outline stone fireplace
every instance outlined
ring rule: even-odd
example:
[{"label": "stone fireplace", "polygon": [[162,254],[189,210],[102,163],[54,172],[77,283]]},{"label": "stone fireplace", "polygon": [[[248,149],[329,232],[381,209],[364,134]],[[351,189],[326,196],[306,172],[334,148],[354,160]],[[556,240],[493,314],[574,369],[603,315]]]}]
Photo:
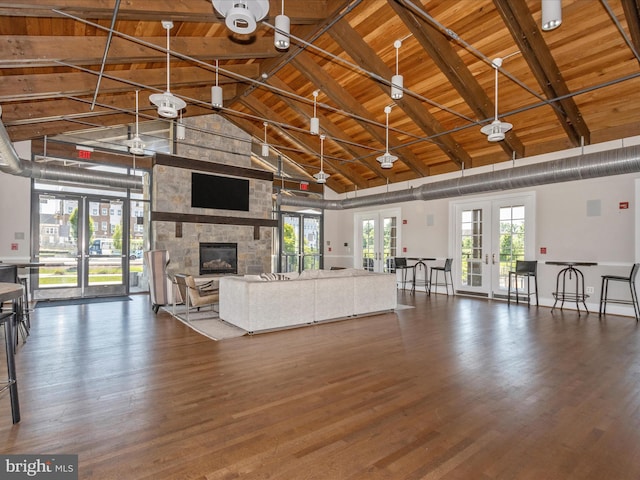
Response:
[{"label": "stone fireplace", "polygon": [[[273,176],[269,172],[253,169],[251,162],[251,138],[248,134],[218,115],[184,118],[187,129],[186,140],[177,141],[176,155],[157,154],[153,168],[152,227],[152,248],[168,250],[170,261],[167,269],[169,274],[182,273],[198,276],[207,275],[240,274],[256,274],[272,271],[272,241],[278,223],[272,219],[273,204],[272,200]],[[191,206],[191,184],[193,171],[249,179],[249,211],[232,211]],[[205,273],[201,268],[201,248],[202,244],[236,244],[236,266],[232,269],[214,268]]]}]

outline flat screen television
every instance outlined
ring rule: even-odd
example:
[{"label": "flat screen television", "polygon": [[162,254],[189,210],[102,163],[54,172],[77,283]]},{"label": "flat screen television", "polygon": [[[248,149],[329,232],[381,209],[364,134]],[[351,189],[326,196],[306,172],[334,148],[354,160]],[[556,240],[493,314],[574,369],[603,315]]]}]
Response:
[{"label": "flat screen television", "polygon": [[249,180],[237,178],[203,174],[192,172],[191,207],[197,207],[219,209],[241,211],[249,211]]}]

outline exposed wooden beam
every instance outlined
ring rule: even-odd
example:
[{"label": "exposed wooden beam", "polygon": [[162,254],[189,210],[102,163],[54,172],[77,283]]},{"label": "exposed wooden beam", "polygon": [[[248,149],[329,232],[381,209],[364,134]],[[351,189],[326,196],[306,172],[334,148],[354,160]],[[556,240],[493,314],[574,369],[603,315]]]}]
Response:
[{"label": "exposed wooden beam", "polygon": [[[340,86],[336,80],[327,73],[306,53],[301,53],[292,60],[298,70],[315,83],[322,91],[326,95],[336,104],[342,109],[353,113],[355,117],[366,118],[375,118],[375,116],[359,103],[353,96]],[[368,123],[356,119],[362,128],[381,144],[385,146],[385,135],[383,130]],[[416,165],[419,161],[412,153],[400,160],[419,175],[421,175]],[[363,160],[383,178],[389,177],[392,173],[388,170],[386,171],[375,165],[376,159],[367,158]],[[388,140],[391,145],[396,145],[400,143],[391,133]]]},{"label": "exposed wooden beam", "polygon": [[[93,95],[99,71],[90,72],[57,73],[30,75],[10,75],[0,76],[0,103],[4,102],[57,98],[71,96]],[[132,92],[139,85],[161,89],[166,86],[166,68],[161,68],[150,69],[137,69],[106,72],[101,81],[99,95]],[[182,87],[205,86],[210,87],[215,80],[215,72],[197,67],[172,68],[171,87],[173,91]],[[257,64],[247,64],[245,65],[230,65],[224,69],[249,78],[259,78],[259,68]],[[220,73],[218,82],[223,88],[225,98],[229,99],[235,97],[235,87],[237,81]]]},{"label": "exposed wooden beam", "polygon": [[[391,79],[393,73],[364,40],[350,26],[346,20],[341,20],[335,24],[328,34],[363,68],[383,78]],[[421,101],[405,94],[402,99],[394,101],[420,128],[427,135],[441,134],[445,131],[441,124],[425,109]],[[471,165],[471,159],[467,153],[448,135],[441,135],[436,143],[452,161],[459,165]],[[403,161],[421,176],[429,175],[428,168],[407,148],[397,148],[396,151]],[[389,86],[378,81],[373,82],[383,91],[385,95],[389,95]],[[390,133],[389,138],[390,145],[398,146],[402,143]],[[389,102],[393,101],[389,97]]]},{"label": "exposed wooden beam", "polygon": [[[547,45],[524,0],[493,0],[496,7],[538,82],[548,99],[555,99],[569,94],[570,92],[554,59]],[[590,132],[575,102],[572,97],[566,97],[556,102],[554,110],[562,127],[574,146],[579,146],[583,138],[585,144],[590,144]]]},{"label": "exposed wooden beam", "polygon": [[[170,18],[174,21],[207,22],[221,22],[225,20],[213,9],[211,1],[176,2],[175,0],[137,0],[122,3],[118,12],[118,19],[146,21],[155,20],[160,21]],[[113,0],[62,0],[58,1],[46,0],[30,0],[24,3],[6,0],[0,0],[0,15],[7,16],[43,17],[55,15],[53,10],[60,10],[83,18],[102,19],[110,19],[113,14]],[[328,9],[328,0],[306,0],[302,2],[288,2],[286,6],[286,13],[290,18],[292,24],[306,24],[320,22],[326,18]],[[270,0],[269,19],[281,12],[281,0]]]},{"label": "exposed wooden beam", "polygon": [[[640,55],[640,0],[621,0],[622,5],[633,45],[636,55]],[[639,63],[640,59],[638,59]]]},{"label": "exposed wooden beam", "polygon": [[[282,133],[291,139],[295,143],[301,146],[304,150],[308,151],[313,158],[317,158],[319,147],[319,141],[316,137],[315,142],[311,142],[310,135],[305,135],[293,130],[282,129]],[[264,118],[268,118],[277,123],[285,123],[283,118],[260,102],[259,102],[252,97],[248,97],[241,100],[244,105]],[[325,158],[325,163],[334,171],[339,173],[351,181],[351,175],[342,167],[336,165]],[[331,176],[328,180],[330,186],[334,185]]]},{"label": "exposed wooden beam", "polygon": [[[429,22],[423,20],[393,0],[386,0],[395,12],[403,21],[423,48],[437,65],[479,119],[493,118],[494,113],[494,104],[466,65],[457,53],[445,35]],[[499,144],[511,159],[515,151],[517,157],[524,157],[524,145],[512,131],[507,133],[505,140]]]},{"label": "exposed wooden beam", "polygon": [[[79,66],[101,64],[107,36],[0,36],[0,69],[53,66],[60,66],[60,62]],[[251,59],[276,57],[279,53],[274,49],[272,37],[261,37],[248,44],[240,44],[227,38],[211,37],[176,37],[171,39],[171,51],[185,55],[202,61]],[[109,65],[118,64],[136,64],[152,62],[166,62],[166,52],[117,36],[112,38],[105,64]],[[138,39],[165,49],[166,37],[148,37]]]},{"label": "exposed wooden beam", "polygon": [[[347,138],[343,131],[331,122],[320,112],[316,112],[324,131],[337,142],[336,143],[348,158],[356,158],[367,155],[370,151],[352,145],[349,138]],[[294,102],[284,95],[282,101],[286,103],[288,107],[297,112],[303,119],[310,119],[313,115],[313,110],[311,106],[300,102]],[[347,175],[343,172],[340,172],[355,185],[359,188],[366,188],[369,186],[364,178],[359,175],[351,174]],[[285,91],[291,91],[286,83],[276,77],[269,78],[269,83],[278,88]],[[378,174],[375,170],[371,169],[373,173]],[[367,162],[363,164],[370,168]]]}]

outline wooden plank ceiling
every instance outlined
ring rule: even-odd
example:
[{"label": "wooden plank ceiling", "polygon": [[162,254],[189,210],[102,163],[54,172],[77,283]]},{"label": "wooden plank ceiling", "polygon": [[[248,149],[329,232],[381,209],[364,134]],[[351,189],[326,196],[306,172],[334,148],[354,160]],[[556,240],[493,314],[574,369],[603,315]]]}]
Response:
[{"label": "wooden plank ceiling", "polygon": [[[330,175],[327,185],[339,193],[468,168],[640,134],[640,0],[562,0],[563,25],[552,31],[541,31],[541,0],[284,0],[284,13],[291,18],[291,46],[283,52],[273,46],[275,16],[281,12],[282,1],[270,0],[269,14],[251,35],[232,34],[208,0],[180,2],[173,0],[32,0],[22,3],[0,0],[0,101],[2,120],[12,140],[39,139],[88,128],[135,124],[135,90],[140,90],[140,121],[159,118],[148,96],[166,90],[166,32],[160,20],[172,20],[171,39],[170,92],[188,102],[183,117],[218,113],[253,135],[257,146],[263,139],[265,121],[273,158],[281,154],[292,177],[310,181],[319,170],[321,141],[309,132],[314,90],[318,92],[316,111],[324,141],[324,170]],[[504,58],[498,78],[499,119],[514,124],[502,142],[489,142],[479,129],[494,120],[495,102],[493,58]],[[226,104],[220,110],[210,106],[210,88],[214,84],[216,59]],[[388,150],[399,158],[390,169],[382,169],[376,158],[386,152],[385,107],[390,105]],[[390,99],[390,80],[396,69],[396,53],[405,88],[403,99]]]}]

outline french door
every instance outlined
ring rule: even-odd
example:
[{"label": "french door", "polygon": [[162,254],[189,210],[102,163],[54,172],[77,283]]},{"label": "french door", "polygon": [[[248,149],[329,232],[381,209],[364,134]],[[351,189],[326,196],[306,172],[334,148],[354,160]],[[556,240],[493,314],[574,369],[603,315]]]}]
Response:
[{"label": "french door", "polygon": [[34,258],[40,265],[32,279],[35,299],[77,298],[126,294],[127,285],[125,280],[129,270],[129,259],[137,255],[129,253],[129,203],[123,199],[94,197],[86,195],[35,192],[35,205],[38,205],[38,214],[33,216],[33,232],[38,232],[34,248]]},{"label": "french door", "polygon": [[355,254],[355,266],[369,271],[380,272],[390,272],[393,266],[391,261],[394,257],[399,256],[399,248],[400,242],[399,235],[400,229],[398,224],[402,214],[399,209],[355,214],[356,236],[354,243],[357,247]]},{"label": "french door", "polygon": [[452,204],[455,231],[452,237],[455,242],[452,249],[455,253],[453,266],[455,287],[457,292],[490,297],[499,297],[506,296],[508,288],[508,272],[514,269],[517,260],[535,260],[535,197],[533,193],[517,196],[509,196],[466,202],[456,202]]},{"label": "french door", "polygon": [[281,215],[281,230],[280,247],[281,255],[280,272],[301,272],[305,270],[322,269],[322,260],[320,247],[322,243],[321,215],[288,212]]}]

